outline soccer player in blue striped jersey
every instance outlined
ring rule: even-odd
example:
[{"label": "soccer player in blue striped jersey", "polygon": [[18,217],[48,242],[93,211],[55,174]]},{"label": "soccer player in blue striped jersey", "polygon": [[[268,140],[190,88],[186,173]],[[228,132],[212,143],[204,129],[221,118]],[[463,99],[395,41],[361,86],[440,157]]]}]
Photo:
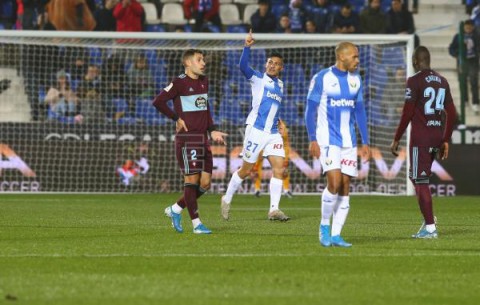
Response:
[{"label": "soccer player in blue striped jersey", "polygon": [[231,202],[234,194],[245,178],[249,175],[261,152],[263,151],[263,156],[268,158],[272,168],[273,175],[270,181],[270,206],[268,218],[272,220],[286,221],[290,219],[278,208],[282,192],[285,153],[282,137],[278,130],[279,118],[279,111],[283,98],[284,86],[279,76],[283,68],[283,57],[279,54],[271,54],[268,58],[265,66],[266,72],[262,73],[253,69],[249,66],[250,48],[254,43],[251,29],[246,38],[243,52],[240,59],[240,70],[251,84],[252,96],[252,109],[246,120],[246,128],[243,146],[243,162],[241,168],[233,174],[228,186],[226,193],[221,200],[221,216],[228,221]]},{"label": "soccer player in blue striped jersey", "polygon": [[[349,211],[349,196],[350,178],[358,176],[357,163],[357,142],[355,128],[355,124],[358,126],[362,140],[363,147],[362,152],[367,161],[370,157],[369,141],[363,97],[362,79],[356,71],[359,64],[359,57],[358,48],[350,42],[340,42],[335,49],[336,61],[335,65],[322,70],[312,78],[307,98],[305,118],[310,143],[309,152],[315,158],[320,158],[322,168],[327,180],[327,185],[322,194],[321,222],[319,231],[320,242],[324,247],[333,246],[348,247],[352,245],[344,241],[340,234]],[[330,226],[330,219],[333,215],[333,220]]]}]

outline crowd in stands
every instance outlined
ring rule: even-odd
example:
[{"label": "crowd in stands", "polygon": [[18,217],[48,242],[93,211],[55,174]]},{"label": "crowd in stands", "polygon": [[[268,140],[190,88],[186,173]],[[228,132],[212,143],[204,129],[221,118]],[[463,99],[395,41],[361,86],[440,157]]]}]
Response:
[{"label": "crowd in stands", "polygon": [[[3,0],[0,6],[0,28],[26,30],[139,31],[157,32],[162,31],[193,32],[245,32],[251,27],[255,33],[360,33],[383,34],[415,34],[413,17],[405,0],[186,0],[182,2],[153,0]],[[175,76],[183,72],[180,64],[181,50],[126,52],[120,49],[115,51],[90,47],[81,49],[68,47],[31,45],[21,54],[36,54],[36,62],[32,62],[31,57],[23,59],[22,73],[25,81],[25,89],[32,107],[32,119],[57,121],[67,123],[98,122],[110,122],[127,123],[142,121],[148,124],[160,124],[166,122],[151,106],[152,97]],[[209,67],[223,77],[212,81],[210,92],[214,114],[218,118],[234,121],[248,108],[249,93],[240,86],[241,80],[230,77],[240,54],[236,51],[215,54],[221,58],[210,59]],[[306,85],[312,74],[320,69],[318,65],[293,59],[288,62],[283,77],[288,85],[287,94],[289,98],[284,114],[291,125],[302,124],[302,107],[307,89]],[[380,96],[393,90],[383,87],[377,79],[392,78],[392,83],[405,73],[404,63],[393,62],[390,66],[378,65],[364,78],[373,85],[367,98],[380,101]],[[378,102],[379,114],[392,110]],[[302,54],[303,59],[312,58],[313,54]],[[333,54],[333,50],[323,50],[327,56]],[[263,60],[264,54],[258,54],[257,58]],[[181,10],[169,10],[175,6]],[[230,14],[233,7],[236,14]],[[413,1],[415,11],[417,1]],[[400,54],[395,58],[405,58]]]},{"label": "crowd in stands", "polygon": [[405,0],[167,0],[2,0],[0,7],[0,28],[9,29],[23,29],[103,31],[126,31],[130,32],[143,31],[155,32],[164,31],[175,31],[180,28],[186,32],[247,32],[250,27],[257,33],[367,33],[382,34],[415,33],[415,28],[412,15]]}]

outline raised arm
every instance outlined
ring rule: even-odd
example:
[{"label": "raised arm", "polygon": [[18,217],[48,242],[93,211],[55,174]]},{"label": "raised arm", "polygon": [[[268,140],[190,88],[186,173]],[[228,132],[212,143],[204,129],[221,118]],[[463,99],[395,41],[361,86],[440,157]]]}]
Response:
[{"label": "raised arm", "polygon": [[253,38],[252,34],[252,30],[250,29],[249,33],[248,33],[246,38],[244,47],[240,60],[239,64],[241,72],[244,74],[247,79],[249,79],[253,76],[255,71],[249,66],[250,51],[250,47],[254,44],[255,40]]}]

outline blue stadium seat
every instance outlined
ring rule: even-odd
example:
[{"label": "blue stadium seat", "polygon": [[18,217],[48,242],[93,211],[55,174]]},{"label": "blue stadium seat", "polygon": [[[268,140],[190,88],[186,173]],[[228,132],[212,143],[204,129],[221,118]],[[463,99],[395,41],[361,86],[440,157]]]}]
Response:
[{"label": "blue stadium seat", "polygon": [[242,110],[239,101],[233,98],[224,98],[221,102],[219,112],[219,118],[220,122],[226,122],[237,125],[243,124],[246,117],[242,115]]},{"label": "blue stadium seat", "polygon": [[406,63],[405,62],[404,48],[402,47],[387,47],[382,50],[382,63],[396,68],[405,67]]},{"label": "blue stadium seat", "polygon": [[263,49],[258,49],[253,48],[251,51],[250,61],[251,65],[251,67],[261,72],[264,72],[265,68],[264,68],[267,58],[267,52]]},{"label": "blue stadium seat", "polygon": [[249,84],[239,72],[238,77],[227,80],[222,84],[224,96],[220,103],[219,114],[219,120],[222,121],[234,124],[243,124],[250,108],[251,102],[251,93]]},{"label": "blue stadium seat", "polygon": [[220,33],[221,31],[221,29],[217,26],[213,24],[209,23],[208,23],[204,26],[206,26],[208,30],[212,33]]},{"label": "blue stadium seat", "polygon": [[296,95],[304,93],[305,89],[305,85],[307,81],[305,78],[306,76],[305,72],[301,64],[285,64],[283,71],[280,78],[284,81],[286,88],[284,88],[284,94],[291,94]]},{"label": "blue stadium seat", "polygon": [[358,13],[364,8],[367,6],[365,0],[349,0],[349,2],[352,6],[353,10]]},{"label": "blue stadium seat", "polygon": [[240,25],[228,25],[227,28],[226,32],[229,33],[246,33],[247,31],[245,27],[246,26]]},{"label": "blue stadium seat", "polygon": [[314,63],[310,65],[309,70],[310,68],[309,75],[309,80],[311,80],[315,74],[319,72],[326,67],[322,64],[316,63]]},{"label": "blue stadium seat", "polygon": [[271,12],[276,16],[277,20],[278,20],[281,15],[288,12],[289,8],[288,9],[288,5],[284,4],[276,4],[272,3]]},{"label": "blue stadium seat", "polygon": [[287,126],[299,126],[304,125],[304,122],[303,117],[299,112],[298,105],[291,99],[287,96],[285,96],[282,105],[280,109],[280,118],[286,122]]},{"label": "blue stadium seat", "polygon": [[102,51],[99,47],[89,47],[88,49],[89,59],[89,63],[92,64],[99,66],[101,66],[103,62],[103,58]]},{"label": "blue stadium seat", "polygon": [[135,102],[135,115],[136,119],[142,121],[148,125],[161,125],[165,124],[169,120],[165,116],[158,112],[156,108],[152,104],[152,99],[137,99]]},{"label": "blue stadium seat", "polygon": [[146,24],[145,28],[146,32],[166,32],[166,30],[164,26],[160,24]]},{"label": "blue stadium seat", "polygon": [[271,0],[271,4],[272,6],[277,5],[284,5],[288,6],[288,5],[290,1],[288,0]]},{"label": "blue stadium seat", "polygon": [[384,12],[386,12],[390,10],[391,6],[391,0],[382,0],[381,3],[381,10]]}]

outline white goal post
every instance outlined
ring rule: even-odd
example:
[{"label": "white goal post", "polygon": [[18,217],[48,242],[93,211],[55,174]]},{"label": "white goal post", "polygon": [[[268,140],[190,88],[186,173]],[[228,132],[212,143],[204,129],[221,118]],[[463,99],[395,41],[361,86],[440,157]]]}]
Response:
[{"label": "white goal post", "polygon": [[[173,152],[173,123],[158,114],[151,104],[153,97],[177,75],[183,72],[180,58],[184,49],[197,48],[205,51],[210,84],[209,101],[215,121],[230,134],[228,146],[213,146],[214,170],[211,192],[216,193],[224,192],[232,172],[240,165],[239,153],[241,149],[245,118],[249,110],[251,96],[248,83],[238,70],[238,62],[246,34],[178,33],[62,32],[56,31],[0,31],[0,192],[175,192],[181,190],[182,180]],[[295,194],[322,192],[325,182],[320,173],[320,163],[308,157],[308,141],[303,117],[309,81],[312,75],[335,62],[334,49],[339,41],[351,41],[360,47],[360,71],[363,81],[373,159],[358,164],[360,176],[352,182],[352,193],[413,194],[407,175],[407,148],[396,158],[391,155],[389,148],[403,106],[406,76],[412,75],[413,35],[327,35],[295,34],[254,34],[256,44],[252,47],[251,66],[261,71],[270,51],[280,52],[285,58],[285,68],[281,77],[287,87],[281,115],[288,125],[291,146],[289,167],[291,188]],[[248,178],[239,191],[247,194],[253,190]],[[263,171],[265,179],[271,174],[266,162]],[[401,144],[404,149],[407,142],[403,139]]]}]

